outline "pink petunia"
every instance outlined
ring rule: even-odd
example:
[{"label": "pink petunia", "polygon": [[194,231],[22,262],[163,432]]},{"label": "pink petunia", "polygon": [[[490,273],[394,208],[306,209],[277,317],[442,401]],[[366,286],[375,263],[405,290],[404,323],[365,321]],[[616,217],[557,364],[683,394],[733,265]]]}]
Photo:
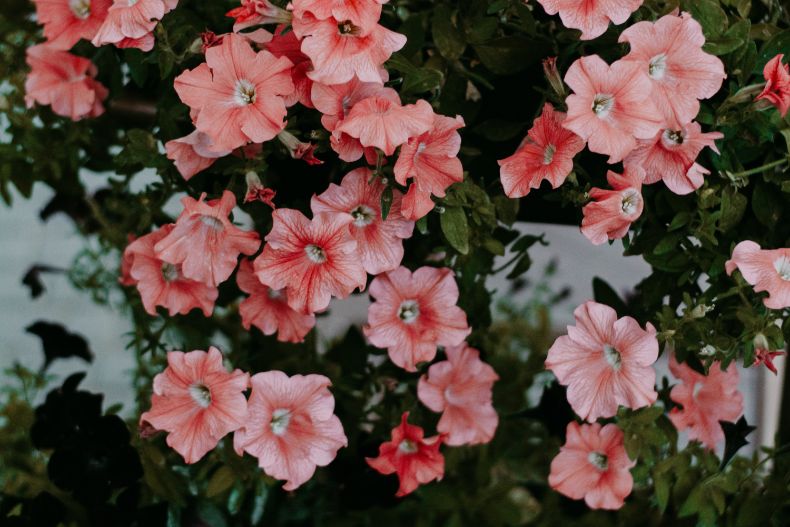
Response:
[{"label": "pink petunia", "polygon": [[403,209],[407,219],[417,220],[429,212],[435,206],[430,196],[444,197],[449,186],[463,180],[463,167],[458,157],[461,145],[461,138],[457,130],[465,126],[464,119],[460,115],[453,118],[440,115],[434,115],[432,127],[420,135],[412,137],[403,146],[394,168],[395,180],[406,186],[408,178],[413,178],[413,182],[404,198]]},{"label": "pink petunia", "polygon": [[584,40],[591,40],[603,34],[608,28],[610,21],[616,25],[622,24],[627,21],[631,14],[642,5],[644,0],[538,0],[548,14],[553,15],[559,13],[562,22],[565,27],[581,30],[582,34],[580,38]]},{"label": "pink petunia", "polygon": [[362,34],[367,34],[376,26],[380,18],[382,10],[382,5],[390,0],[293,0],[292,3],[294,14],[297,18],[303,18],[307,12],[319,20],[332,18],[338,21],[347,21],[357,27]]},{"label": "pink petunia", "polygon": [[621,239],[627,233],[632,223],[641,216],[644,204],[641,192],[642,184],[646,173],[637,166],[627,168],[622,176],[612,171],[607,171],[607,181],[613,190],[607,190],[599,188],[592,188],[589,193],[592,201],[583,207],[583,219],[581,227],[581,231],[593,244],[598,245],[605,243],[609,240]]},{"label": "pink petunia", "polygon": [[44,26],[43,31],[48,45],[54,49],[69,50],[81,39],[92,40],[98,31],[107,15],[112,0],[34,0],[38,22]]},{"label": "pink petunia", "polygon": [[333,18],[319,20],[309,13],[305,13],[302,17],[293,19],[293,31],[302,41],[301,51],[310,58],[314,69],[307,74],[313,81],[329,84],[339,84],[347,82],[355,77],[364,82],[382,82],[380,69],[393,53],[401,49],[406,43],[406,37],[377,24],[363,35],[361,29],[348,20],[337,20]]},{"label": "pink petunia", "polygon": [[321,194],[312,198],[311,207],[314,214],[325,212],[346,213],[351,215],[353,219],[349,226],[350,233],[357,243],[357,249],[362,265],[367,273],[375,275],[395,269],[400,265],[404,253],[403,240],[411,237],[414,223],[403,218],[401,211],[401,192],[393,190],[393,198],[386,221],[382,219],[381,198],[385,186],[378,177],[374,177],[372,171],[366,168],[358,168],[344,176],[340,185],[330,184],[329,188]]},{"label": "pink petunia", "polygon": [[790,307],[790,249],[786,248],[771,250],[762,250],[758,244],[752,241],[747,240],[739,243],[734,248],[731,259],[726,262],[725,266],[727,274],[731,275],[736,268],[740,271],[743,277],[758,293],[765,291],[770,295],[763,300],[765,306],[771,309],[782,309]]},{"label": "pink petunia", "polygon": [[173,161],[178,171],[185,180],[189,180],[198,173],[210,167],[217,159],[230,154],[232,150],[215,151],[209,136],[196,130],[187,136],[169,141],[165,145],[167,158]]},{"label": "pink petunia", "polygon": [[297,375],[290,377],[279,371],[269,371],[256,374],[251,379],[252,390],[248,405],[249,414],[244,426],[234,433],[234,447],[239,454],[246,452],[258,459],[258,463],[267,475],[286,482],[283,489],[294,490],[312,478],[317,467],[323,467],[332,462],[340,448],[348,446],[341,422],[334,413],[334,398],[328,388],[332,384],[327,377],[320,375]]},{"label": "pink petunia", "polygon": [[293,65],[291,72],[291,78],[295,89],[291,94],[284,96],[286,106],[290,107],[298,102],[308,108],[313,108],[311,93],[313,82],[306,74],[313,68],[310,60],[301,50],[301,43],[293,31],[284,32],[285,27],[279,26],[269,42],[264,43],[264,48],[276,57],[287,57]]},{"label": "pink petunia", "polygon": [[273,4],[268,0],[241,0],[241,5],[227,12],[226,16],[235,19],[233,31],[238,32],[251,27],[268,24],[286,24],[290,23],[292,16],[289,12]]},{"label": "pink petunia", "polygon": [[214,287],[227,279],[236,267],[239,254],[252,255],[258,250],[260,243],[259,235],[253,231],[244,231],[232,224],[228,217],[236,203],[235,195],[228,191],[224,191],[220,199],[206,201],[204,192],[197,201],[187,195],[181,201],[184,209],[178,218],[173,231],[155,245],[155,250],[161,259],[172,264],[180,264],[183,276]]},{"label": "pink petunia", "polygon": [[700,125],[694,121],[679,129],[667,129],[659,131],[654,138],[647,140],[640,140],[635,149],[622,160],[626,168],[641,167],[645,172],[644,184],[650,184],[663,180],[667,187],[676,194],[683,195],[691,193],[703,184],[705,175],[709,174],[708,170],[696,163],[696,158],[706,146],[719,153],[714,140],[723,138],[723,134],[716,132],[702,133]]},{"label": "pink petunia", "polygon": [[399,486],[396,496],[401,497],[409,494],[422,485],[434,480],[440,481],[444,475],[444,456],[439,452],[442,442],[442,436],[435,436],[428,438],[424,438],[424,431],[420,426],[411,425],[407,422],[409,413],[405,412],[402,416],[401,424],[392,430],[390,441],[382,443],[379,448],[379,456],[375,458],[366,458],[367,464],[383,475],[397,474],[399,481]]},{"label": "pink petunia", "polygon": [[767,62],[763,70],[763,74],[766,81],[764,89],[756,98],[756,100],[766,99],[779,110],[781,116],[785,117],[790,109],[790,65],[782,63],[784,55],[778,54]]},{"label": "pink petunia", "polygon": [[290,155],[294,159],[298,159],[302,160],[309,165],[319,165],[323,164],[323,160],[316,158],[314,154],[316,146],[311,143],[302,142],[295,136],[289,132],[283,131],[278,134],[278,139],[287,149]]},{"label": "pink petunia", "polygon": [[224,36],[221,44],[206,50],[206,62],[194,69],[184,72],[175,79],[175,89],[182,101],[198,113],[195,125],[197,130],[208,135],[217,150],[231,150],[251,142],[260,143],[273,139],[285,126],[286,105],[283,97],[290,95],[294,90],[290,72],[292,63],[285,57],[276,58],[268,51],[255,52],[244,37],[234,34]]},{"label": "pink petunia", "polygon": [[446,348],[447,360],[435,363],[429,367],[428,373],[420,378],[418,386],[418,396],[420,401],[433,411],[443,413],[436,429],[446,436],[445,443],[450,446],[469,445],[491,442],[498,425],[498,415],[492,404],[492,386],[499,378],[491,366],[480,360],[478,350],[469,347],[465,344]]},{"label": "pink petunia", "polygon": [[109,8],[107,15],[91,42],[97,47],[107,44],[117,45],[125,40],[128,48],[128,40],[135,41],[151,35],[150,39],[153,40],[152,32],[157,24],[170,9],[163,0],[115,0]]},{"label": "pink petunia", "polygon": [[719,421],[735,422],[743,413],[743,396],[738,390],[739,374],[735,364],[730,364],[728,370],[722,370],[720,363],[716,362],[710,368],[707,376],[695,371],[685,364],[679,364],[672,355],[669,364],[670,372],[682,382],[673,387],[670,393],[671,400],[680,405],[670,410],[669,417],[675,427],[680,431],[687,430],[689,439],[699,441],[712,451],[725,437]]},{"label": "pink petunia", "polygon": [[108,90],[94,78],[97,72],[95,66],[88,59],[74,55],[68,52],[51,48],[46,43],[26,48],[26,62],[32,68],[25,81],[25,102],[29,109],[36,103],[42,105],[50,105],[55,114],[70,118],[75,121],[88,117],[96,117],[104,113],[103,100],[108,96]]},{"label": "pink petunia", "polygon": [[629,459],[623,443],[623,432],[614,424],[580,424],[571,421],[567,426],[565,443],[551,463],[549,485],[558,492],[573,499],[583,499],[589,508],[615,510],[623,507],[625,498],[631,493],[633,486],[633,478],[629,470],[637,463]]},{"label": "pink petunia", "polygon": [[253,171],[249,171],[245,176],[245,181],[247,185],[247,190],[245,194],[244,203],[254,202],[257,201],[265,204],[275,210],[276,207],[273,201],[276,195],[276,191],[270,188],[265,187],[261,181],[257,173]]},{"label": "pink petunia", "polygon": [[247,401],[244,394],[249,384],[249,375],[237,369],[229,373],[223,365],[221,352],[212,346],[209,351],[171,352],[167,354],[168,367],[154,378],[151,408],[142,414],[140,420],[142,424],[168,432],[167,444],[182,455],[186,463],[195,463],[216,446],[225,435],[238,429],[247,422]]},{"label": "pink petunia", "polygon": [[561,385],[567,386],[567,399],[574,411],[584,420],[593,421],[600,417],[611,417],[616,414],[619,406],[635,409],[651,405],[658,398],[654,387],[656,374],[653,367],[658,355],[658,343],[654,326],[648,322],[644,331],[632,317],[617,318],[615,310],[608,306],[589,301],[574,309],[576,325],[567,327],[568,334],[559,337],[550,348],[545,363],[547,369],[552,370]]},{"label": "pink petunia", "polygon": [[665,123],[663,117],[651,100],[651,81],[640,65],[630,61],[616,61],[610,67],[597,55],[583,57],[575,61],[566,73],[565,81],[574,92],[565,99],[568,106],[567,118],[561,126],[574,132],[586,141],[590,150],[594,152],[609,155],[609,163],[617,163],[636,147],[637,139],[652,139]]},{"label": "pink petunia", "polygon": [[315,325],[315,316],[302,314],[292,309],[287,302],[288,290],[274,290],[261,283],[255,275],[252,262],[244,258],[241,263],[236,277],[239,288],[250,296],[241,302],[239,309],[243,327],[248,330],[254,325],[266,335],[277,334],[277,339],[282,342],[302,342],[307,334]]},{"label": "pink petunia", "polygon": [[357,243],[348,230],[354,218],[348,213],[317,213],[310,221],[298,210],[280,208],[273,212],[273,228],[265,238],[267,242],[261,254],[254,262],[255,273],[261,282],[276,290],[288,288],[288,304],[302,314],[311,314],[326,309],[332,296],[346,299],[356,287],[364,291],[367,277],[357,251]]},{"label": "pink petunia", "polygon": [[459,346],[471,332],[464,312],[457,304],[459,292],[452,270],[444,268],[421,267],[413,273],[403,266],[390,272],[377,276],[370,285],[370,294],[375,300],[369,308],[367,325],[363,328],[366,336],[374,346],[387,349],[390,358],[396,365],[409,371],[416,371],[416,364],[433,360],[438,346]]},{"label": "pink petunia", "polygon": [[562,184],[573,169],[573,158],[585,147],[585,141],[573,132],[561,126],[566,117],[564,113],[555,111],[551,103],[546,103],[540,117],[535,120],[527,136],[514,154],[506,159],[498,161],[500,168],[500,178],[506,195],[514,199],[528,195],[531,189],[539,188],[543,180],[548,180],[554,190]]},{"label": "pink petunia", "polygon": [[174,228],[173,224],[163,226],[158,230],[136,239],[128,245],[124,252],[124,260],[128,258],[130,285],[136,285],[145,309],[150,315],[157,316],[157,305],[167,308],[170,316],[177,314],[186,314],[196,308],[200,309],[206,317],[211,316],[218,293],[217,288],[183,277],[181,266],[168,263],[162,260],[155,251],[156,244],[171,233]]}]

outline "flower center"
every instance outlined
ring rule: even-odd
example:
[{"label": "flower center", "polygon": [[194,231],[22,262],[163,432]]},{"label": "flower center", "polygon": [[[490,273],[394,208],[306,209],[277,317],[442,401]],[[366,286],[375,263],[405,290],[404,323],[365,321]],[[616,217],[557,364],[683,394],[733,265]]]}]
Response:
[{"label": "flower center", "polygon": [[370,225],[374,220],[375,215],[375,211],[371,208],[363,204],[360,204],[350,212],[350,213],[354,219],[354,225],[358,227],[364,227]]},{"label": "flower center", "polygon": [[682,145],[684,142],[684,136],[682,130],[670,130],[668,129],[664,131],[663,136],[664,143],[668,146],[673,146]]},{"label": "flower center", "polygon": [[270,426],[273,433],[278,436],[282,436],[286,432],[290,422],[292,414],[291,414],[290,410],[280,408],[282,409],[275,409],[272,415]]},{"label": "flower center", "polygon": [[695,382],[692,389],[692,398],[696,398],[703,387],[703,384],[699,382]]},{"label": "flower center", "polygon": [[308,244],[304,249],[308,259],[314,263],[318,264],[326,262],[327,259],[325,251],[320,247],[314,244]]},{"label": "flower center", "polygon": [[544,148],[543,159],[543,165],[550,165],[553,160],[554,156],[556,152],[556,146],[553,144],[549,144]]},{"label": "flower center", "polygon": [[650,61],[648,67],[648,74],[652,79],[659,80],[663,78],[665,74],[667,67],[667,59],[666,55],[662,53],[653,57]]},{"label": "flower center", "polygon": [[600,118],[606,118],[614,105],[614,96],[610,94],[596,94],[593,101],[592,105],[592,109],[595,114]]},{"label": "flower center", "polygon": [[608,457],[604,454],[600,452],[594,451],[589,453],[588,457],[588,461],[596,468],[601,471],[606,471],[608,468]]},{"label": "flower center", "polygon": [[338,30],[340,35],[345,35],[354,36],[358,34],[360,30],[360,28],[356,26],[349,20],[346,20],[338,23]]},{"label": "flower center", "polygon": [[280,289],[279,290],[277,289],[269,288],[267,292],[268,298],[269,298],[273,300],[280,300],[284,298],[284,290]]},{"label": "flower center", "polygon": [[409,324],[413,323],[418,317],[420,312],[418,303],[414,300],[405,300],[400,304],[398,311],[398,316],[404,323]]},{"label": "flower center", "polygon": [[91,11],[90,0],[69,0],[68,4],[69,8],[76,18],[83,20],[89,18]]},{"label": "flower center", "polygon": [[621,209],[624,214],[629,216],[637,212],[641,199],[640,193],[636,189],[630,188],[623,191],[621,195],[622,196]]},{"label": "flower center", "polygon": [[782,280],[786,281],[790,281],[790,259],[786,256],[782,256],[774,261],[774,267]]},{"label": "flower center", "polygon": [[398,447],[399,451],[406,454],[413,454],[419,451],[417,444],[413,441],[408,439],[403,439],[400,443]]},{"label": "flower center", "polygon": [[603,347],[604,358],[614,371],[620,371],[622,364],[622,360],[621,355],[616,348],[606,343]]},{"label": "flower center", "polygon": [[422,154],[420,153],[424,152],[427,147],[426,143],[422,142],[420,142],[417,147],[417,154]]},{"label": "flower center", "polygon": [[210,389],[206,385],[201,382],[198,382],[191,385],[188,390],[191,397],[200,407],[206,408],[211,405],[212,398]]},{"label": "flower center", "polygon": [[163,263],[161,268],[162,276],[166,282],[173,282],[179,278],[179,272],[176,266],[172,264],[168,263]]},{"label": "flower center", "polygon": [[137,4],[139,0],[128,0],[128,7],[131,7]]},{"label": "flower center", "polygon": [[200,215],[200,221],[207,226],[213,230],[220,231],[224,228],[221,220],[213,216],[207,215]]},{"label": "flower center", "polygon": [[234,94],[234,98],[238,106],[244,106],[254,104],[256,100],[256,91],[255,86],[250,81],[242,79],[237,82]]}]

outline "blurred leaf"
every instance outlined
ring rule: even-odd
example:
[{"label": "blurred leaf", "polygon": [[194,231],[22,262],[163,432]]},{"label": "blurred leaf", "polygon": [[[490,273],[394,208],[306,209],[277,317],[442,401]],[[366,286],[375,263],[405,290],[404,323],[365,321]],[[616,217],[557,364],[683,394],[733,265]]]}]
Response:
[{"label": "blurred leaf", "polygon": [[469,228],[467,218],[464,209],[458,206],[446,206],[444,212],[440,216],[440,224],[445,237],[452,247],[462,254],[467,254],[469,251]]}]

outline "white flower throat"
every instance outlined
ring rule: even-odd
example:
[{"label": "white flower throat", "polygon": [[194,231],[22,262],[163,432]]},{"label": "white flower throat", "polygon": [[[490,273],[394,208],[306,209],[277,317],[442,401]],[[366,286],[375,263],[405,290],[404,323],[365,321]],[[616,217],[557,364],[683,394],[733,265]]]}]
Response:
[{"label": "white flower throat", "polygon": [[305,246],[305,253],[308,259],[312,262],[318,264],[326,262],[327,258],[325,251],[320,247],[314,244],[309,244]]},{"label": "white flower throat", "polygon": [[270,426],[273,433],[278,436],[283,435],[287,430],[291,420],[292,414],[290,410],[280,408],[273,411]]},{"label": "white flower throat", "polygon": [[608,458],[604,453],[594,451],[589,453],[588,457],[588,461],[595,467],[599,470],[604,471],[608,469]]},{"label": "white flower throat", "polygon": [[790,259],[786,256],[782,256],[775,260],[773,264],[776,271],[780,278],[785,281],[790,281]]},{"label": "white flower throat", "polygon": [[375,212],[371,207],[361,204],[356,207],[349,212],[354,219],[353,223],[356,227],[364,227],[369,225],[374,222]]},{"label": "white flower throat", "polygon": [[247,80],[243,79],[237,82],[234,92],[234,101],[240,106],[244,106],[254,104],[256,100],[256,89],[253,83]]},{"label": "white flower throat", "polygon": [[641,195],[636,189],[630,188],[622,192],[621,210],[626,215],[632,215],[636,213],[641,202]]},{"label": "white flower throat", "polygon": [[[68,5],[70,10],[76,18],[83,20],[88,18],[91,13],[91,0],[69,0]],[[135,2],[138,0],[130,0]]]},{"label": "white flower throat", "polygon": [[653,57],[650,61],[648,65],[648,74],[652,79],[657,80],[662,79],[665,75],[667,68],[667,59],[666,55],[662,53]]},{"label": "white flower throat", "polygon": [[603,345],[603,351],[604,357],[607,363],[611,366],[614,371],[619,371],[622,366],[622,358],[620,353],[615,347],[608,344]]},{"label": "white flower throat", "polygon": [[191,385],[188,390],[191,397],[200,407],[205,408],[210,406],[212,399],[210,389],[206,385],[201,382],[198,382]]},{"label": "white flower throat", "polygon": [[601,93],[595,95],[592,105],[593,112],[600,118],[606,118],[610,114],[615,102],[614,96],[611,94],[599,94]]},{"label": "white flower throat", "polygon": [[414,300],[404,300],[400,305],[398,309],[397,315],[404,323],[409,324],[413,323],[417,319],[419,315],[420,311],[418,303]]}]

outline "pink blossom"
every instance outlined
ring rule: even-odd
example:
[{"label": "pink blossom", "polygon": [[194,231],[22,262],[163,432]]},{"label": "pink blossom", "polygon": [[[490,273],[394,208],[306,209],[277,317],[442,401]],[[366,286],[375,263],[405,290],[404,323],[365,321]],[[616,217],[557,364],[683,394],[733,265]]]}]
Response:
[{"label": "pink blossom", "polygon": [[161,259],[174,265],[180,264],[185,277],[213,286],[223,282],[228,278],[236,267],[239,254],[252,255],[258,250],[260,243],[258,233],[251,231],[244,231],[232,224],[228,217],[236,203],[235,195],[228,191],[224,191],[220,199],[206,201],[204,192],[197,201],[187,195],[181,201],[184,209],[176,221],[175,228],[164,238],[155,245],[155,249]]},{"label": "pink blossom", "polygon": [[350,234],[349,226],[353,221],[351,214],[326,212],[315,214],[312,221],[296,210],[280,208],[273,212],[273,228],[265,238],[267,242],[262,253],[254,262],[255,273],[261,282],[276,290],[288,288],[288,303],[295,310],[304,314],[319,312],[327,308],[331,297],[346,298],[356,288],[365,289],[367,277],[357,252],[357,243]]},{"label": "pink blossom", "polygon": [[609,240],[620,239],[627,233],[632,223],[640,217],[643,210],[643,201],[641,190],[645,174],[643,170],[636,165],[626,169],[623,176],[612,171],[607,171],[607,180],[613,190],[607,190],[599,188],[592,188],[589,193],[592,201],[584,206],[581,231],[593,244],[598,245],[605,243]]},{"label": "pink blossom", "polygon": [[251,379],[252,391],[248,403],[249,414],[244,427],[236,431],[234,437],[234,447],[239,454],[246,452],[257,458],[259,465],[267,475],[286,482],[283,489],[294,490],[306,482],[314,475],[316,468],[325,466],[332,462],[340,448],[348,446],[341,422],[334,414],[334,398],[328,388],[331,384],[329,379],[321,375],[297,375],[290,377],[278,370],[255,374]]},{"label": "pink blossom", "polygon": [[357,250],[365,271],[373,275],[396,269],[400,264],[404,253],[402,240],[411,237],[414,223],[403,218],[401,211],[401,192],[393,190],[393,198],[386,221],[382,219],[381,197],[386,185],[367,168],[358,168],[345,175],[340,185],[331,184],[325,192],[312,198],[311,207],[314,214],[325,212],[347,213],[351,215],[354,221],[349,224],[350,233],[357,243]]},{"label": "pink blossom", "polygon": [[755,292],[768,291],[768,296],[763,301],[766,307],[773,309],[782,309],[790,307],[790,249],[786,248],[771,250],[762,250],[758,244],[752,241],[747,240],[739,243],[734,248],[731,259],[726,262],[725,266],[727,274],[731,275],[736,268],[740,271],[744,279],[754,287]]},{"label": "pink blossom", "polygon": [[739,374],[736,366],[732,363],[727,370],[723,370],[720,363],[716,362],[710,368],[707,376],[698,373],[685,364],[679,364],[672,355],[669,364],[670,372],[682,382],[673,387],[670,393],[670,398],[682,407],[673,407],[668,416],[678,431],[688,430],[689,440],[698,440],[711,450],[725,438],[719,421],[735,422],[743,412],[743,396],[738,390]]},{"label": "pink blossom", "polygon": [[583,499],[589,508],[614,510],[623,507],[625,498],[632,492],[633,482],[630,470],[636,463],[629,459],[623,444],[623,432],[614,424],[601,425],[597,423],[580,425],[572,421],[567,427],[565,444],[561,447],[560,453],[552,460],[548,484],[556,491],[573,499]]},{"label": "pink blossom", "polygon": [[262,183],[258,175],[254,171],[250,171],[246,174],[245,178],[247,186],[247,191],[244,199],[244,203],[258,201],[267,205],[272,209],[276,208],[273,200],[276,195],[276,191],[270,188],[266,188]]},{"label": "pink blossom", "polygon": [[150,51],[154,48],[155,42],[155,38],[153,32],[150,32],[139,38],[125,38],[118,42],[114,43],[115,47],[121,49],[125,49],[129,48],[138,49],[144,52]]},{"label": "pink blossom", "polygon": [[763,363],[767,369],[777,376],[778,372],[773,360],[777,357],[787,354],[783,351],[772,350],[765,348],[755,348],[755,358],[752,366],[758,366]]},{"label": "pink blossom", "polygon": [[767,100],[779,110],[781,116],[785,117],[790,109],[790,65],[782,63],[784,55],[778,54],[766,63],[763,72],[766,84],[763,90],[756,98],[756,100],[764,99]]},{"label": "pink blossom", "polygon": [[609,163],[617,163],[636,147],[637,139],[652,139],[665,123],[663,117],[650,99],[652,85],[650,79],[639,64],[631,61],[617,61],[610,66],[597,55],[581,57],[573,63],[566,74],[565,81],[574,92],[565,99],[568,106],[567,117],[562,126],[574,132],[588,142],[589,149],[593,152],[609,155]]},{"label": "pink blossom", "polygon": [[456,346],[461,344],[471,331],[467,324],[466,314],[457,304],[459,292],[452,270],[444,268],[421,267],[413,273],[403,266],[376,277],[370,285],[370,294],[375,300],[369,308],[368,323],[364,328],[364,333],[374,346],[387,349],[390,358],[396,365],[409,371],[416,371],[416,364],[433,360],[438,346]]},{"label": "pink blossom", "polygon": [[312,64],[308,56],[301,52],[301,43],[293,31],[284,32],[285,26],[279,26],[270,41],[264,44],[265,49],[272,53],[276,57],[287,57],[292,63],[291,78],[295,88],[291,94],[284,97],[286,106],[290,107],[298,102],[308,108],[313,108],[311,93],[313,82],[306,74],[312,70]]},{"label": "pink blossom", "polygon": [[209,136],[196,130],[187,136],[169,141],[165,145],[167,158],[173,161],[178,171],[185,180],[189,180],[198,173],[210,167],[217,159],[230,154],[232,150],[215,151]]},{"label": "pink blossom", "polygon": [[656,374],[652,366],[658,357],[658,344],[655,327],[648,322],[644,331],[637,321],[630,317],[617,318],[617,314],[611,307],[588,300],[573,311],[577,326],[567,326],[568,334],[558,338],[549,350],[545,365],[567,389],[568,401],[575,412],[584,420],[593,421],[600,417],[614,417],[620,405],[633,409],[649,406],[657,400],[657,393],[654,388]]},{"label": "pink blossom", "polygon": [[585,141],[573,132],[562,127],[566,115],[561,112],[556,112],[550,103],[546,103],[540,117],[535,120],[527,136],[514,154],[506,159],[499,161],[501,182],[508,197],[517,198],[525,196],[533,189],[539,188],[542,181],[547,179],[551,184],[552,188],[556,189],[562,184],[573,169],[573,158],[585,147]]},{"label": "pink blossom", "polygon": [[294,15],[298,18],[303,18],[305,13],[309,13],[319,20],[332,18],[338,21],[347,21],[357,27],[362,34],[367,34],[376,26],[380,18],[382,10],[382,5],[390,0],[292,0]]},{"label": "pink blossom", "polygon": [[112,0],[34,0],[38,22],[44,26],[43,31],[48,45],[55,49],[67,50],[71,48],[81,39],[92,40],[107,15]]},{"label": "pink blossom", "polygon": [[230,374],[223,365],[221,352],[212,346],[209,351],[171,352],[167,354],[168,367],[154,378],[151,409],[141,415],[140,422],[169,433],[166,440],[168,445],[182,455],[186,463],[195,463],[216,446],[225,435],[236,430],[247,422],[247,401],[244,395],[249,383],[249,375],[237,369]]},{"label": "pink blossom", "polygon": [[107,44],[117,44],[127,39],[134,40],[141,39],[152,33],[157,24],[169,10],[162,0],[114,0],[113,5],[109,7],[107,15],[91,42],[97,47]]},{"label": "pink blossom", "polygon": [[451,446],[486,443],[492,440],[498,424],[498,415],[492,404],[492,386],[499,378],[492,367],[479,359],[479,351],[463,344],[446,348],[447,360],[435,363],[429,367],[428,374],[421,377],[418,386],[419,400],[433,411],[443,413],[436,429],[446,436],[445,443]]},{"label": "pink blossom", "polygon": [[291,22],[291,14],[287,11],[273,4],[268,0],[241,0],[241,6],[233,9],[226,13],[227,17],[234,18],[235,22],[233,28],[233,32],[239,32],[250,27],[268,24],[286,24]]},{"label": "pink blossom", "polygon": [[608,28],[610,21],[616,25],[626,22],[632,13],[642,5],[643,0],[582,0],[538,0],[548,14],[553,15],[559,13],[562,22],[565,27],[582,30],[581,40],[590,40],[602,35]]},{"label": "pink blossom", "polygon": [[298,159],[302,160],[309,165],[320,165],[324,163],[324,161],[315,157],[314,153],[316,146],[311,143],[300,142],[294,135],[287,131],[283,131],[278,134],[278,138],[283,145],[287,148],[290,155],[293,159]]}]

